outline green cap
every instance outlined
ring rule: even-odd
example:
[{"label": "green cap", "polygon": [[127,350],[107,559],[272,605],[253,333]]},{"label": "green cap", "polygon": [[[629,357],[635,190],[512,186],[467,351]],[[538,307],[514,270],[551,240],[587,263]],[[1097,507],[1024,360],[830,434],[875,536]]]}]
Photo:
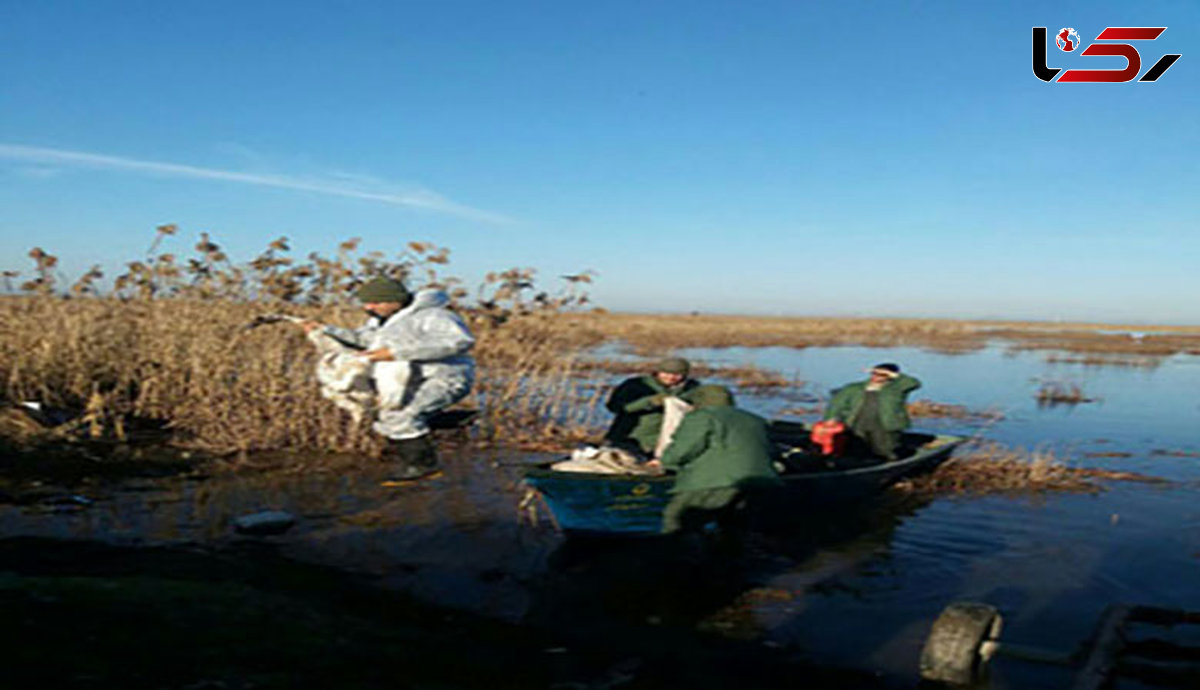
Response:
[{"label": "green cap", "polygon": [[390,302],[406,304],[411,301],[412,295],[401,282],[393,279],[381,276],[370,279],[359,286],[356,291],[356,296],[362,303],[375,303]]},{"label": "green cap", "polygon": [[690,371],[690,364],[686,359],[675,357],[663,359],[656,363],[654,370],[656,372],[660,372],[676,374],[687,376]]},{"label": "green cap", "polygon": [[729,407],[734,406],[734,398],[729,389],[723,386],[715,385],[702,385],[695,388],[686,395],[687,399],[697,408],[716,407]]}]

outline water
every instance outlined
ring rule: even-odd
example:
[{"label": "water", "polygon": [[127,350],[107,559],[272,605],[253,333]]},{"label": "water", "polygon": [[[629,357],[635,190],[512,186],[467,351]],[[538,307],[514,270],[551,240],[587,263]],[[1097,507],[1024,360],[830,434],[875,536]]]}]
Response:
[{"label": "water", "polygon": [[[914,348],[731,348],[720,350],[691,349],[680,351],[683,356],[720,364],[752,364],[805,381],[810,390],[827,395],[830,389],[866,377],[862,369],[883,361],[900,362],[905,372],[917,376],[924,385],[910,397],[959,404],[977,411],[998,410],[1006,419],[987,428],[986,436],[1011,446],[1051,449],[1082,460],[1085,453],[1132,453],[1132,458],[1087,458],[1089,465],[1142,471],[1181,481],[1200,479],[1200,462],[1159,454],[1165,451],[1200,455],[1200,438],[1194,430],[1200,416],[1200,356],[1180,355],[1165,359],[1158,367],[1093,366],[1046,362],[1049,353],[1011,352],[997,346],[953,356]],[[1034,392],[1045,381],[1074,383],[1097,402],[1039,408]],[[785,400],[745,397],[744,406],[770,416],[789,405]],[[933,430],[970,430],[957,420],[917,420],[920,426]]]},{"label": "water", "polygon": [[[1009,353],[997,346],[956,356],[908,348],[847,348],[686,350],[682,355],[715,363],[757,365],[808,381],[819,392],[862,377],[862,369],[877,362],[895,361],[925,384],[913,397],[1002,411],[1006,417],[982,430],[983,435],[1009,445],[1050,450],[1071,464],[1140,472],[1170,479],[1172,484],[1111,483],[1099,495],[1052,495],[1033,498],[943,498],[904,517],[888,535],[874,534],[827,550],[832,554],[847,553],[854,563],[835,570],[814,593],[810,568],[823,562],[816,558],[766,580],[763,586],[798,592],[795,616],[767,610],[765,636],[835,663],[871,668],[891,677],[911,677],[930,622],[952,600],[971,600],[995,604],[1006,616],[1004,639],[1068,651],[1085,641],[1106,604],[1124,602],[1200,610],[1200,467],[1196,423],[1200,413],[1200,358],[1176,355],[1155,368],[1048,363],[1044,352]],[[1073,382],[1099,402],[1039,409],[1034,396],[1040,380]],[[999,662],[992,687],[1059,687],[1062,678],[1047,670],[1030,677],[1028,669]],[[966,433],[979,425],[960,420],[916,420],[916,427]],[[742,396],[746,406],[769,416],[787,405],[778,399]]]},{"label": "water", "polygon": [[[1004,412],[1001,421],[917,420],[918,429],[983,435],[1009,445],[1047,449],[1071,463],[1167,477],[1169,484],[1113,482],[1097,495],[1056,494],[1030,498],[943,498],[903,507],[885,506],[865,517],[823,516],[812,531],[835,534],[814,542],[803,535],[759,545],[732,589],[714,594],[685,589],[698,603],[692,623],[708,630],[757,641],[814,661],[870,671],[886,686],[913,687],[919,652],[932,620],[952,600],[984,601],[998,607],[1006,617],[1005,640],[1067,651],[1083,643],[1108,603],[1129,602],[1200,611],[1200,461],[1197,435],[1200,358],[1177,355],[1152,368],[1047,363],[1043,352],[1010,353],[996,346],[954,356],[911,348],[843,348],[686,350],[682,355],[716,364],[754,364],[807,382],[803,392],[817,395],[863,376],[863,367],[893,360],[925,384],[913,397]],[[605,616],[615,625],[656,625],[653,601],[665,595],[644,572],[623,580],[611,557],[598,565],[565,556],[568,548],[544,520],[535,528],[517,521],[521,465],[546,456],[466,451],[444,452],[445,477],[401,490],[380,488],[381,468],[184,480],[149,480],[63,489],[58,500],[31,506],[0,506],[0,534],[87,538],[133,544],[180,543],[221,544],[247,538],[231,533],[231,519],[257,510],[284,509],[301,516],[297,528],[272,540],[285,555],[360,572],[429,601],[517,622],[553,614],[598,625]],[[1061,687],[1069,682],[1069,672],[999,659],[992,688]],[[1099,402],[1040,409],[1033,398],[1040,380],[1075,382]],[[739,403],[768,417],[796,404],[796,395],[765,396],[741,393]]]}]

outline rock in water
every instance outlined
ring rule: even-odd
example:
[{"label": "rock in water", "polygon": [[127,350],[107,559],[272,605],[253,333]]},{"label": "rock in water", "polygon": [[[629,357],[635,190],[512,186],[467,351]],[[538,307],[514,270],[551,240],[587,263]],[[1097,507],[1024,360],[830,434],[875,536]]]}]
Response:
[{"label": "rock in water", "polygon": [[234,520],[234,528],[239,534],[258,535],[262,536],[280,534],[286,531],[295,525],[296,519],[292,514],[282,511],[266,511],[243,516]]}]

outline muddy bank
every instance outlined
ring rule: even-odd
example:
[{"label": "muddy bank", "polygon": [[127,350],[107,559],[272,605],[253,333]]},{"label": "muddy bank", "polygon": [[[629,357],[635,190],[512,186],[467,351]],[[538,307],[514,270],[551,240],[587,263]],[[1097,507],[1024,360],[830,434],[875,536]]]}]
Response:
[{"label": "muddy bank", "polygon": [[[22,640],[21,648],[0,648],[5,687],[290,688],[476,687],[553,688],[794,687],[798,677],[811,687],[880,687],[871,673],[821,668],[798,651],[701,632],[698,620],[737,597],[747,585],[737,572],[705,570],[651,549],[652,560],[623,550],[569,549],[555,532],[519,524],[515,509],[523,453],[483,453],[443,446],[444,477],[397,490],[379,485],[386,467],[371,459],[310,460],[272,469],[227,470],[203,461],[122,464],[114,459],[61,458],[0,468],[12,492],[0,505],[0,533],[13,536],[0,540],[0,604],[8,615],[9,637]],[[264,509],[284,509],[298,517],[295,528],[264,539],[240,535],[231,527],[236,517]]]},{"label": "muddy bank", "polygon": [[0,595],[10,639],[21,639],[20,649],[6,646],[0,656],[7,687],[244,688],[538,688],[796,687],[879,688],[877,680],[866,674],[814,668],[779,650],[652,624],[619,632],[576,626],[569,629],[512,625],[427,605],[380,587],[371,577],[289,560],[271,546],[253,542],[225,548],[189,547],[128,548],[89,542],[15,538],[0,540]]}]

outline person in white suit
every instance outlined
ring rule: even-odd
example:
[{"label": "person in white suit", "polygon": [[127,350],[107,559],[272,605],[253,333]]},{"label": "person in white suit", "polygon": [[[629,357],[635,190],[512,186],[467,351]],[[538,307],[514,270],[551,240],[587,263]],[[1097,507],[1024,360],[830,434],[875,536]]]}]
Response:
[{"label": "person in white suit", "polygon": [[[373,429],[388,439],[385,457],[396,462],[395,480],[413,480],[428,476],[437,471],[438,461],[428,422],[430,416],[464,398],[470,391],[474,381],[474,361],[469,353],[476,342],[463,320],[448,308],[449,297],[438,289],[422,289],[413,294],[400,281],[384,277],[366,280],[355,293],[368,315],[367,323],[356,329],[347,329],[306,321],[300,324],[309,334],[317,330],[353,347],[362,348],[361,357],[372,364],[371,375],[376,384],[378,399]],[[403,380],[403,386],[390,385]]]}]

